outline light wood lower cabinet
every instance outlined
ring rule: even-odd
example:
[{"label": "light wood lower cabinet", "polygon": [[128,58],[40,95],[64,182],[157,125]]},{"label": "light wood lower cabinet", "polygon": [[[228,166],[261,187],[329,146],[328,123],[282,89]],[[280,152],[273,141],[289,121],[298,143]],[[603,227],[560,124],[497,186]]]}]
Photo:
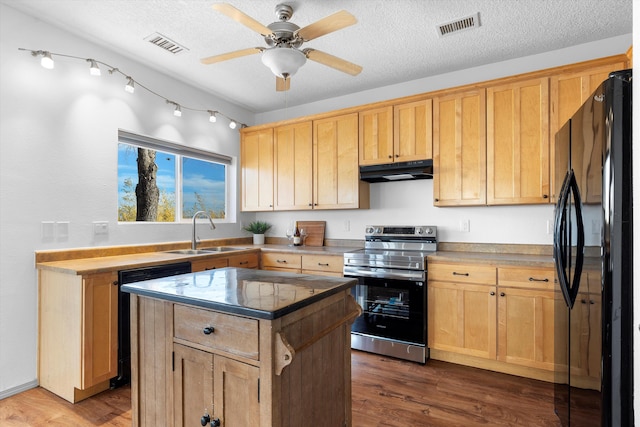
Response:
[{"label": "light wood lower cabinet", "polygon": [[555,321],[554,310],[557,304],[563,304],[562,296],[554,290],[554,272],[552,268],[485,265],[457,263],[430,263],[428,274],[428,340],[433,358],[545,380],[552,381],[555,368]]},{"label": "light wood lower cabinet", "polygon": [[343,267],[344,263],[342,255],[323,255],[301,254],[266,252],[262,252],[262,269],[267,270],[273,270],[300,273],[316,275],[320,275],[342,277]]},{"label": "light wood lower cabinet", "polygon": [[267,270],[274,270],[290,272],[299,273],[302,267],[301,256],[302,255],[283,252],[264,252],[261,254],[262,262],[262,269]]},{"label": "light wood lower cabinet", "polygon": [[39,270],[39,296],[38,377],[40,386],[73,403],[80,401],[109,387],[109,380],[117,375],[118,299],[117,272],[78,275],[48,270]]},{"label": "light wood lower cabinet", "polygon": [[249,252],[251,253],[246,253],[231,255],[224,257],[215,256],[209,257],[200,257],[191,259],[191,271],[195,272],[227,267],[252,268],[254,269],[259,267],[259,252]]}]

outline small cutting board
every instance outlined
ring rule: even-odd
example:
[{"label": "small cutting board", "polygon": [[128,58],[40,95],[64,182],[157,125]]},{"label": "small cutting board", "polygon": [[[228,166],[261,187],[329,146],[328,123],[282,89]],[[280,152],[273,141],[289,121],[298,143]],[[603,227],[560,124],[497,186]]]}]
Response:
[{"label": "small cutting board", "polygon": [[326,221],[298,221],[298,225],[299,229],[303,229],[307,232],[307,237],[304,243],[308,246],[324,246],[324,237],[325,231]]}]

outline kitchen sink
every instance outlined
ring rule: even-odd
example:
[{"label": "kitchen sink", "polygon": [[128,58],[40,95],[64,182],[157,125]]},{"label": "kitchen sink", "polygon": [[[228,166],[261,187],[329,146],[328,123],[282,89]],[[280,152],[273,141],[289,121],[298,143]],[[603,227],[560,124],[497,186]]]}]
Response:
[{"label": "kitchen sink", "polygon": [[216,247],[201,249],[183,249],[166,251],[166,253],[178,254],[189,255],[198,255],[224,252],[235,251],[241,250],[241,248],[229,247],[219,246],[221,247]]}]

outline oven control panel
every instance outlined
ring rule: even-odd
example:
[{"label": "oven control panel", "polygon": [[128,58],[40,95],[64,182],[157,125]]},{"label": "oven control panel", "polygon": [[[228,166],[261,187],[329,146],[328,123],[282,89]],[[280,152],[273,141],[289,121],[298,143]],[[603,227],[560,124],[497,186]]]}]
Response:
[{"label": "oven control panel", "polygon": [[380,237],[384,236],[391,237],[414,237],[437,238],[437,226],[381,226],[367,225],[365,228],[365,237]]}]

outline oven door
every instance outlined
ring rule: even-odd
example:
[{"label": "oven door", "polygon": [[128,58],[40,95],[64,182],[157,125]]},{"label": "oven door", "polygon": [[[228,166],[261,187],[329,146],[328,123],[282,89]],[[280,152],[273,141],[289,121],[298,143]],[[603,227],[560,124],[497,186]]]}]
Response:
[{"label": "oven door", "polygon": [[356,277],[359,283],[352,289],[352,293],[363,310],[362,315],[357,318],[352,326],[352,332],[391,339],[421,345],[426,345],[426,289],[423,281],[417,281],[364,277]]}]

